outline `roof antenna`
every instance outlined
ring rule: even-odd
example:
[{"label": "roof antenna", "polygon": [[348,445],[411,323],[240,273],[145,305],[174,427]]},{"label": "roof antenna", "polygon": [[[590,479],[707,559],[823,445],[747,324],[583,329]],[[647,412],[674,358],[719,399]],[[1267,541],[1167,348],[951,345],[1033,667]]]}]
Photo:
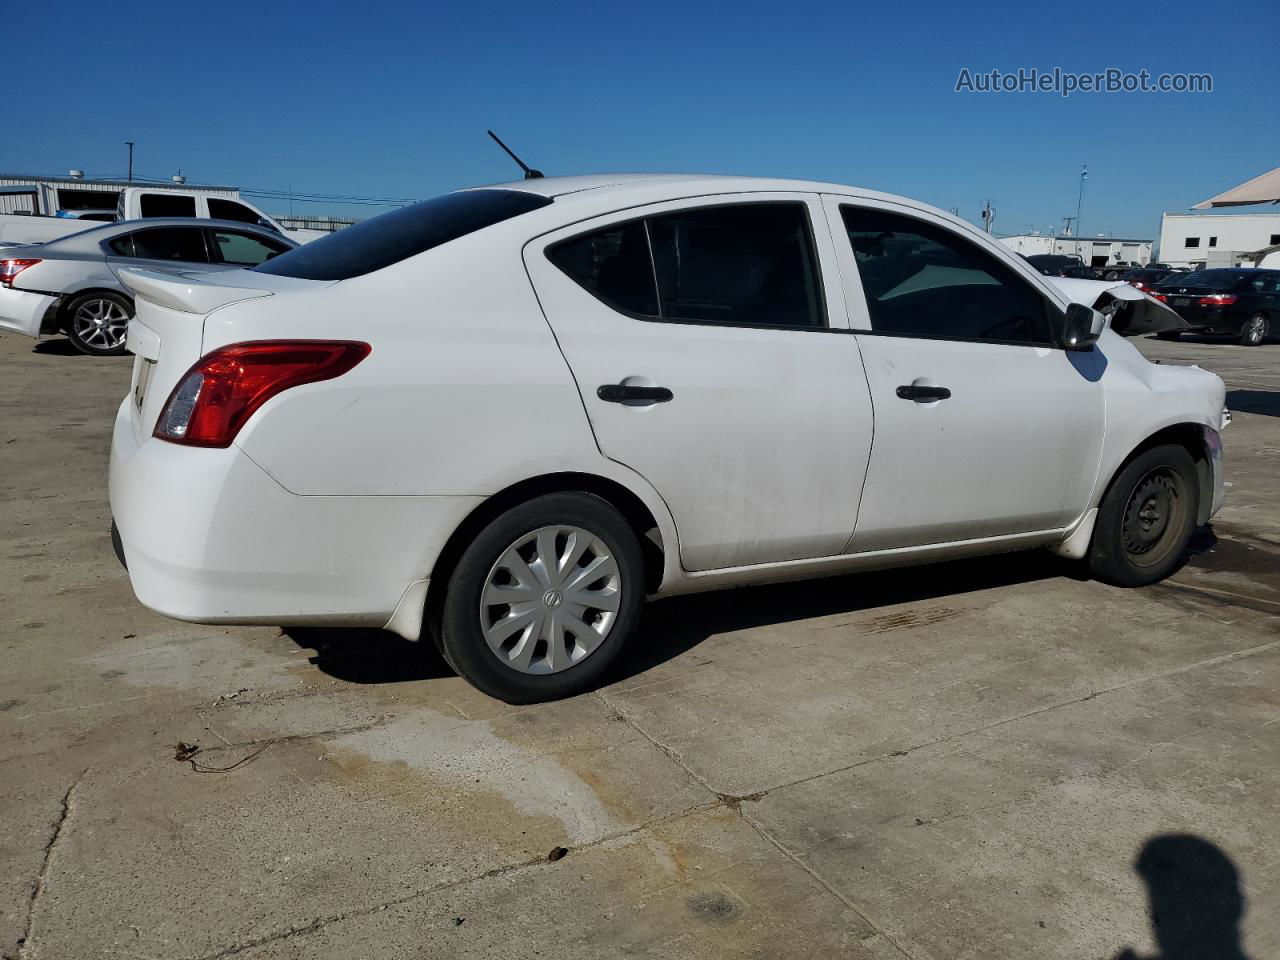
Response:
[{"label": "roof antenna", "polygon": [[530,168],[491,130],[487,130],[488,135],[505,151],[524,172],[524,179],[529,179],[544,178],[543,172]]}]

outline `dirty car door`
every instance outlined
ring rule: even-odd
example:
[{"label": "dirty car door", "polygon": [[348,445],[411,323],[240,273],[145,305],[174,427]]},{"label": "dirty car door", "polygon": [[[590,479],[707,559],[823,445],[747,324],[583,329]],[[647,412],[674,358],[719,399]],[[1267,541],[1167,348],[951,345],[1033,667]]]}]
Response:
[{"label": "dirty car door", "polygon": [[820,202],[811,195],[783,193],[712,197],[666,203],[588,221],[535,240],[525,247],[526,263],[544,310],[571,367],[602,453],[642,474],[669,504],[678,530],[681,561],[687,570],[701,570],[839,554],[853,529],[870,446],[872,413],[856,340],[849,331]]}]

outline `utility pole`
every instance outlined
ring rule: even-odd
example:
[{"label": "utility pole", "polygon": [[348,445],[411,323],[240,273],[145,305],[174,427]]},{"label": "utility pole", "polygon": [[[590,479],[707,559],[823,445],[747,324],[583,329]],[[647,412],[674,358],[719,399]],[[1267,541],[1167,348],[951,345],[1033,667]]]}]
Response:
[{"label": "utility pole", "polygon": [[991,206],[991,201],[988,199],[982,211],[982,218],[984,225],[984,231],[988,234],[992,234],[992,226],[995,214],[994,210]]},{"label": "utility pole", "polygon": [[125,141],[128,148],[128,174],[127,178],[130,183],[133,179],[133,163],[134,141]]},{"label": "utility pole", "polygon": [[1085,164],[1080,167],[1080,192],[1075,194],[1075,236],[1080,237],[1080,211],[1084,205],[1084,184],[1085,180],[1089,179],[1089,165]]}]

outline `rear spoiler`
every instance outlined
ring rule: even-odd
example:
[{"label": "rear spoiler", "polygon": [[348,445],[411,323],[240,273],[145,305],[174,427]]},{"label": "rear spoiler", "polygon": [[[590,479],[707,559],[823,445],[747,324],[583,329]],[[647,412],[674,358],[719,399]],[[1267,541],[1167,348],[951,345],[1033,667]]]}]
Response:
[{"label": "rear spoiler", "polygon": [[1190,325],[1171,308],[1128,283],[1052,277],[1049,280],[1076,302],[1085,304],[1107,315],[1111,327],[1116,333],[1129,337],[1165,331],[1190,329]]},{"label": "rear spoiler", "polygon": [[137,297],[177,311],[203,315],[230,303],[273,295],[271,290],[229,286],[208,282],[186,275],[133,268],[124,268],[119,271],[119,278]]}]

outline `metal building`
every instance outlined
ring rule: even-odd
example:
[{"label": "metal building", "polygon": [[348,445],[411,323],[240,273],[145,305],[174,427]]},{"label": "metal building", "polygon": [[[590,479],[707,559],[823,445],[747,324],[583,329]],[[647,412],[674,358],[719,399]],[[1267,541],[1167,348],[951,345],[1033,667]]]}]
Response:
[{"label": "metal building", "polygon": [[162,182],[88,179],[82,176],[46,176],[0,173],[0,214],[54,214],[59,211],[114,210],[121,190],[130,187],[143,188],[152,192],[168,192],[198,190],[233,199],[240,199],[239,188],[167,181]]}]

